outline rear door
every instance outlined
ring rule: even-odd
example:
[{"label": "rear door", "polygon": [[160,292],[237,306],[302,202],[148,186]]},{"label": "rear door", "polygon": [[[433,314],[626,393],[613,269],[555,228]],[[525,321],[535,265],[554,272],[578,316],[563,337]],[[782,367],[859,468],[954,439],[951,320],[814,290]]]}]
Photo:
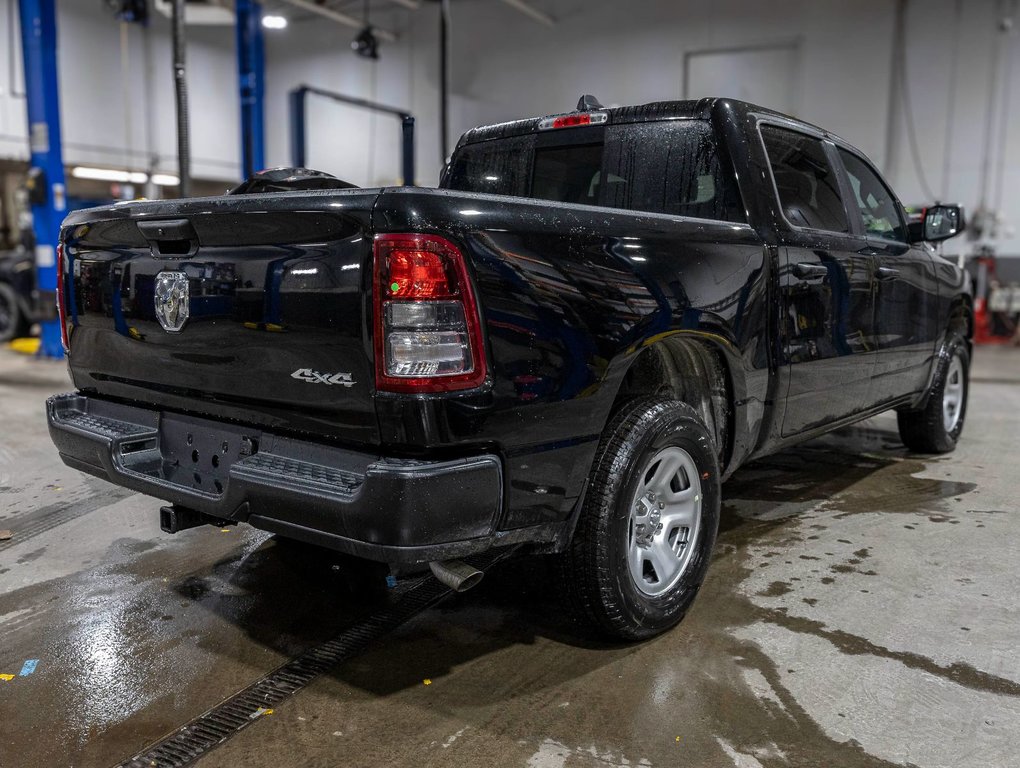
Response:
[{"label": "rear door", "polygon": [[938,333],[938,292],[933,260],[922,244],[908,244],[906,220],[898,200],[878,174],[863,157],[841,146],[837,151],[845,169],[851,192],[850,214],[857,217],[868,251],[876,258],[876,366],[868,399],[877,404],[920,391],[926,384]]},{"label": "rear door", "polygon": [[789,381],[782,433],[785,437],[847,417],[866,408],[874,362],[874,296],[872,287],[874,257],[861,251],[861,242],[854,232],[843,199],[842,187],[833,159],[833,146],[821,137],[786,126],[767,123],[760,126],[786,230],[780,234],[780,276],[782,348]]}]

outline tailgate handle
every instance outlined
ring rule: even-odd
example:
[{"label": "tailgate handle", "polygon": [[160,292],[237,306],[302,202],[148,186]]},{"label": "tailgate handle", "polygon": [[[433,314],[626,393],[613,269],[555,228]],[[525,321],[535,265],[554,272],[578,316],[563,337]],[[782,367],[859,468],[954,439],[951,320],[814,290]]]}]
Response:
[{"label": "tailgate handle", "polygon": [[142,236],[149,242],[154,256],[172,256],[191,255],[197,248],[197,236],[191,222],[187,219],[144,221],[137,222],[137,226]]},{"label": "tailgate handle", "polygon": [[897,269],[883,266],[876,269],[877,279],[880,281],[889,281],[895,279],[901,272]]},{"label": "tailgate handle", "polygon": [[794,264],[792,271],[796,277],[804,279],[823,278],[827,276],[829,271],[824,265],[807,262]]}]

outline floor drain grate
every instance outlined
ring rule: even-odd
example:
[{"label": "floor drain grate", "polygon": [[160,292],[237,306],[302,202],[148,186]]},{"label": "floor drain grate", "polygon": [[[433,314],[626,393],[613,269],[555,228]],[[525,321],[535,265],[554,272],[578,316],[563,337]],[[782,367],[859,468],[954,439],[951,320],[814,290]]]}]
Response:
[{"label": "floor drain grate", "polygon": [[0,553],[6,550],[82,516],[105,508],[134,495],[134,492],[119,488],[110,488],[70,504],[63,502],[47,506],[5,521],[3,527],[14,529],[14,537],[0,543]]},{"label": "floor drain grate", "polygon": [[[305,687],[316,678],[363,651],[369,644],[450,595],[453,591],[428,575],[409,584],[393,602],[342,631],[339,635],[293,659],[126,761],[117,764],[117,768],[181,768],[191,764],[260,718],[259,710],[268,710]],[[491,553],[475,562],[476,567],[486,569],[510,553],[506,550],[498,553]]]}]

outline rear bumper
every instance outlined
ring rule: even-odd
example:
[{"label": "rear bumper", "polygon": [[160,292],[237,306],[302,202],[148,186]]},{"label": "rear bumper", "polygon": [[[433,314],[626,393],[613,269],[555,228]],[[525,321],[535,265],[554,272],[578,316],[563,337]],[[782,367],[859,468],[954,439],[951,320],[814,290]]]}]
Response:
[{"label": "rear bumper", "polygon": [[51,397],[47,402],[50,435],[65,464],[134,490],[219,518],[249,523],[264,530],[326,546],[349,554],[389,563],[414,564],[465,556],[504,544],[549,539],[553,531],[514,531],[512,536],[495,531],[503,501],[503,474],[500,459],[490,453],[443,461],[394,459],[276,435],[263,430],[126,405],[76,393]]}]

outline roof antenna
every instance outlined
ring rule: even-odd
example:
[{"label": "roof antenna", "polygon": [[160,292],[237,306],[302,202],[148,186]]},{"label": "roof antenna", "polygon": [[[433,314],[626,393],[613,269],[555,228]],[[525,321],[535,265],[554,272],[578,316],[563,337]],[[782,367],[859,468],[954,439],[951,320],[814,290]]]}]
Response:
[{"label": "roof antenna", "polygon": [[604,108],[595,96],[588,94],[583,94],[579,100],[577,106],[577,111],[590,111]]}]

